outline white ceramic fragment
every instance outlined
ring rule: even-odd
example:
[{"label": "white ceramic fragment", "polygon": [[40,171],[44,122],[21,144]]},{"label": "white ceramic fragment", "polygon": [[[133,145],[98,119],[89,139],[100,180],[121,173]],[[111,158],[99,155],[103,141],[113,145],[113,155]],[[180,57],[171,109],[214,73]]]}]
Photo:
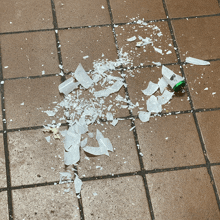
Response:
[{"label": "white ceramic fragment", "polygon": [[172,97],[174,94],[174,92],[170,92],[167,90],[165,90],[162,95],[157,97],[158,99],[158,103],[162,105],[166,104],[168,102],[172,99]]},{"label": "white ceramic fragment", "polygon": [[50,143],[50,136],[48,136],[46,137],[45,138],[48,143]]},{"label": "white ceramic fragment", "polygon": [[118,92],[124,84],[123,81],[119,80],[117,81],[110,87],[109,87],[106,89],[95,92],[94,91],[94,96],[97,97],[106,97],[113,93]]},{"label": "white ceramic fragment", "polygon": [[157,96],[156,98],[153,94],[147,101],[146,103],[147,105],[147,109],[149,112],[156,113],[160,113],[162,111],[162,107],[161,104],[158,103]]},{"label": "white ceramic fragment", "polygon": [[127,39],[127,41],[131,42],[136,40],[136,36],[134,36],[132,37]]},{"label": "white ceramic fragment", "polygon": [[102,154],[109,156],[109,155],[106,149],[102,149],[99,147],[95,147],[87,146],[83,148],[84,151],[92,155],[99,156],[100,155],[104,155]]},{"label": "white ceramic fragment", "polygon": [[144,90],[142,90],[143,94],[150,96],[151,95],[155,93],[158,89],[158,84],[156,84],[150,81],[147,88]]},{"label": "white ceramic fragment", "polygon": [[100,147],[103,148],[105,148],[110,151],[113,151],[113,147],[109,139],[108,138],[104,138],[104,137],[101,132],[97,129],[96,132],[96,138],[98,142]]},{"label": "white ceramic fragment", "polygon": [[75,125],[74,125],[76,133],[81,134],[85,134],[88,130],[88,125],[87,125],[84,117],[81,117],[78,122],[77,120]]},{"label": "white ceramic fragment", "polygon": [[191,57],[187,57],[185,61],[185,62],[196,65],[210,65],[210,62],[195,58]]},{"label": "white ceramic fragment", "polygon": [[114,126],[116,126],[118,122],[118,119],[112,119],[114,120],[110,123]]},{"label": "white ceramic fragment", "polygon": [[87,89],[92,85],[93,81],[87,74],[85,70],[84,69],[81,64],[79,64],[74,74],[74,75],[77,80],[83,87]]},{"label": "white ceramic fragment", "polygon": [[161,93],[163,93],[165,88],[169,85],[168,84],[164,78],[163,77],[159,79],[158,84],[159,88]]},{"label": "white ceramic fragment", "polygon": [[55,116],[56,112],[49,110],[45,111],[44,111],[47,115],[51,117],[51,116]]},{"label": "white ceramic fragment", "polygon": [[139,40],[142,40],[136,43],[136,47],[139,47],[144,46],[150,44],[152,44],[153,43],[151,39],[149,37],[143,38],[140,36],[138,36]]},{"label": "white ceramic fragment", "polygon": [[79,83],[78,82],[74,82],[74,80],[72,76],[71,78],[70,78],[66,80],[58,86],[59,92],[64,94],[67,95],[75,89],[78,88]]},{"label": "white ceramic fragment", "polygon": [[139,116],[139,118],[142,122],[146,122],[149,121],[151,113],[152,112],[139,111],[138,118]]},{"label": "white ceramic fragment", "polygon": [[173,89],[175,85],[181,81],[184,81],[184,78],[176,74],[171,70],[168,68],[164,66],[162,66],[162,74],[167,83],[168,83]]},{"label": "white ceramic fragment", "polygon": [[79,194],[81,192],[82,184],[83,184],[81,179],[79,178],[77,174],[74,175],[76,175],[74,180],[75,190],[76,194]]},{"label": "white ceramic fragment", "polygon": [[161,62],[155,62],[153,61],[151,62],[157,66],[161,66]]},{"label": "white ceramic fragment", "polygon": [[107,112],[106,115],[107,121],[113,121],[113,114],[111,112]]},{"label": "white ceramic fragment", "polygon": [[68,166],[71,165],[78,164],[76,163],[80,160],[80,156],[79,145],[74,145],[77,147],[71,147],[69,151],[64,151],[64,164]]},{"label": "white ceramic fragment", "polygon": [[162,49],[158,49],[160,48],[153,47],[155,51],[163,55],[163,53]]},{"label": "white ceramic fragment", "polygon": [[64,146],[66,151],[69,151],[71,147],[75,147],[75,145],[79,145],[81,137],[81,135],[75,132],[75,128],[73,126],[71,127],[70,127],[66,133],[65,138]]}]

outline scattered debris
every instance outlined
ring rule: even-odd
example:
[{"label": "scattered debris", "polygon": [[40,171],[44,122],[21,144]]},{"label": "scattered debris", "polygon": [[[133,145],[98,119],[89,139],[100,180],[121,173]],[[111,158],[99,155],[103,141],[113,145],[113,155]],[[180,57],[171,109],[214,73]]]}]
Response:
[{"label": "scattered debris", "polygon": [[59,128],[54,128],[48,127],[50,128],[45,128],[44,127],[43,132],[49,132],[53,133],[53,137],[56,139],[60,139],[59,130]]}]

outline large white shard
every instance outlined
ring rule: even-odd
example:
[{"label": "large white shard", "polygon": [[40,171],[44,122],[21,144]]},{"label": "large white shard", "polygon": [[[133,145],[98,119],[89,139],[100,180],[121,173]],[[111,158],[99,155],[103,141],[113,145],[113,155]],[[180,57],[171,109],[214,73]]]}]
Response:
[{"label": "large white shard", "polygon": [[79,194],[81,192],[82,184],[83,184],[81,179],[79,178],[77,174],[74,175],[76,175],[74,181],[75,190],[76,194]]},{"label": "large white shard", "polygon": [[162,74],[167,83],[175,90],[175,86],[179,84],[177,83],[179,83],[183,82],[184,86],[185,84],[184,78],[176,74],[171,70],[168,68],[164,66],[162,66]]},{"label": "large white shard", "polygon": [[153,94],[147,101],[146,103],[147,105],[147,109],[149,112],[156,113],[160,113],[162,111],[162,107],[160,103],[158,103],[157,96],[156,98]]},{"label": "large white shard", "polygon": [[162,49],[158,49],[160,48],[153,47],[155,51],[163,55],[163,53]]},{"label": "large white shard", "polygon": [[79,134],[75,133],[75,129],[73,126],[69,128],[65,136],[65,140],[64,145],[65,149],[64,154],[64,161],[65,165],[72,165],[77,163],[80,159],[80,144],[81,134]]},{"label": "large white shard", "polygon": [[159,84],[156,84],[150,81],[147,88],[144,90],[142,90],[143,94],[148,95],[149,96],[153,94],[157,91],[159,86],[157,85]]},{"label": "large white shard", "polygon": [[124,84],[122,80],[120,80],[116,81],[111,87],[109,87],[106,89],[95,92],[94,91],[94,96],[98,98],[99,97],[106,97],[113,93],[118,92]]},{"label": "large white shard", "polygon": [[139,111],[138,118],[139,116],[139,118],[142,122],[146,122],[149,121],[151,113],[152,112]]},{"label": "large white shard", "polygon": [[136,46],[139,47],[144,46],[150,44],[152,44],[153,43],[151,39],[149,37],[143,38],[140,36],[138,36],[139,40],[142,40],[138,42],[137,42]]},{"label": "large white shard", "polygon": [[77,164],[77,163],[80,159],[80,154],[79,145],[75,145],[75,147],[71,147],[69,151],[64,151],[64,164],[66,165],[70,165]]},{"label": "large white shard", "polygon": [[81,64],[79,64],[74,74],[75,77],[82,86],[87,89],[93,84],[93,80],[89,77],[84,69]]},{"label": "large white shard", "polygon": [[97,142],[98,140],[99,145],[101,148],[105,148],[110,151],[113,151],[113,147],[109,139],[108,138],[104,138],[103,134],[97,129],[96,136]]},{"label": "large white shard", "polygon": [[67,132],[66,131],[64,146],[65,146],[65,150],[68,151],[69,151],[71,147],[75,147],[75,145],[79,145],[81,137],[81,134],[75,133],[75,129],[72,127],[71,126]]},{"label": "large white shard", "polygon": [[168,84],[164,78],[163,77],[159,79],[158,84],[159,88],[161,93],[163,93],[165,88],[169,85]]},{"label": "large white shard", "polygon": [[74,80],[72,76],[71,78],[70,78],[67,80],[66,80],[58,86],[59,92],[64,94],[67,95],[71,92],[78,87],[79,83],[78,82],[74,82]]},{"label": "large white shard", "polygon": [[185,61],[185,62],[196,65],[210,65],[210,62],[195,58],[191,57],[187,57]]},{"label": "large white shard", "polygon": [[81,117],[78,122],[77,120],[76,123],[74,126],[76,133],[81,134],[85,134],[88,130],[88,125],[87,125],[84,117]]},{"label": "large white shard", "polygon": [[170,92],[167,90],[165,90],[162,95],[157,97],[158,99],[158,103],[162,105],[166,104],[168,102],[172,99],[172,97],[174,94],[174,92]]},{"label": "large white shard", "polygon": [[104,138],[104,137],[101,132],[97,129],[96,136],[96,138],[99,144],[99,147],[93,147],[87,146],[83,148],[84,151],[90,154],[98,156],[99,155],[105,155],[109,156],[108,150],[109,151],[113,151],[113,147],[109,139],[108,138]]}]

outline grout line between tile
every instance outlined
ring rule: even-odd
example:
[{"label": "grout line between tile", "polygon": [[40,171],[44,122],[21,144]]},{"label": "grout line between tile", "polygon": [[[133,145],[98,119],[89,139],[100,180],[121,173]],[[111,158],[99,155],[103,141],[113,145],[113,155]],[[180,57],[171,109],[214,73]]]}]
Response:
[{"label": "grout line between tile", "polygon": [[[28,33],[39,32],[50,31],[61,30],[78,29],[86,28],[101,27],[108,27],[112,25],[110,24],[100,24],[98,25],[80,26],[61,27],[59,28],[44,29],[30,30],[22,31],[6,32],[2,32],[1,31],[0,36],[3,35],[17,34]],[[213,17],[220,16],[220,13],[216,14],[202,15],[194,16],[184,17],[172,18],[168,18],[171,20],[178,20],[193,19],[198,18]],[[165,19],[147,20],[143,21],[145,22],[152,23],[158,22],[162,22],[167,21],[167,18],[163,18]],[[122,26],[123,25],[134,24],[137,22],[126,22],[128,23],[122,22],[124,23],[114,23],[114,25]],[[218,0],[219,1],[220,3],[220,0]]]},{"label": "grout line between tile", "polygon": [[[111,174],[99,176],[85,177],[81,178],[81,179],[83,182],[100,180],[109,179],[119,178],[124,177],[135,176],[137,175],[142,176],[148,174],[153,174],[165,172],[169,172],[181,170],[189,170],[196,169],[204,167],[208,167],[207,166],[206,164],[197,164],[199,165],[194,165],[178,167],[165,168],[161,169],[146,170],[138,171],[127,173]],[[12,190],[17,190],[21,189],[30,188],[40,187],[52,185],[59,184],[59,181],[51,181],[53,182],[48,182],[31,184],[14,186],[11,187]],[[210,165],[212,166],[220,166],[220,161],[219,163],[214,163]],[[1,191],[5,191],[8,189],[4,187],[2,188],[0,188],[0,193]],[[73,180],[74,179],[70,180],[73,181]]]},{"label": "grout line between tile", "polygon": [[[148,203],[151,219],[153,220],[155,219],[154,215],[153,208],[151,200],[148,186],[146,177],[144,173],[142,173],[142,177],[146,194],[146,196]],[[134,127],[133,132],[136,148],[139,160],[141,170],[144,170],[144,166],[143,161],[141,155],[141,151],[140,151],[138,139],[136,130],[135,126],[134,117],[131,121],[131,126]],[[119,48],[115,31],[114,26],[114,22],[111,7],[110,2],[111,1],[107,0],[108,7],[111,21],[111,24],[114,36],[116,49],[117,50],[118,58],[120,58]],[[130,105],[129,102],[131,101],[129,95],[127,87],[124,87],[125,94],[128,106]],[[132,111],[129,109],[130,118],[131,117],[133,117]],[[126,80],[124,76],[123,78],[126,85]],[[121,74],[123,73],[123,69],[121,70]],[[123,68],[124,67],[122,65],[121,68]]]},{"label": "grout line between tile", "polygon": [[[54,0],[51,0],[51,4],[53,17],[53,21],[55,32],[56,41],[57,55],[58,53],[59,66],[61,73],[61,82],[63,82],[67,79],[66,78],[64,71],[62,59],[61,48],[60,48],[61,46],[59,38],[58,29],[58,24],[56,14],[55,5]],[[82,202],[82,198],[77,198],[78,202],[80,218],[82,220],[84,220],[84,214]],[[73,173],[78,175],[78,171],[76,166],[74,166],[75,171]],[[66,122],[65,125],[67,124],[68,125]]]},{"label": "grout line between tile", "polygon": [[[209,175],[210,176],[211,184],[212,184],[215,195],[219,210],[220,210],[220,201],[217,189],[214,178],[212,172],[209,159],[208,160],[207,152],[203,139],[201,131],[196,114],[190,92],[187,85],[187,80],[186,82],[186,86],[187,94],[190,100],[190,104],[196,127],[199,137],[201,145],[201,146],[206,163],[206,167]],[[179,63],[181,72],[186,81],[186,79],[184,71],[182,67],[179,51],[178,47],[174,34],[173,28],[171,23],[171,19],[169,19],[169,15],[165,0],[162,0],[164,9],[167,17],[167,20],[170,31],[175,49],[177,58]]]},{"label": "grout line between tile", "polygon": [[[11,181],[10,162],[8,144],[7,138],[7,134],[6,115],[5,108],[4,89],[4,84],[2,84],[0,85],[1,97],[1,107],[2,115],[3,133],[4,152],[5,154],[5,164],[6,172],[7,188],[8,208],[9,220],[12,220],[13,218],[13,202],[12,198]],[[0,46],[0,81],[4,80],[3,79],[2,61],[1,48]]]}]

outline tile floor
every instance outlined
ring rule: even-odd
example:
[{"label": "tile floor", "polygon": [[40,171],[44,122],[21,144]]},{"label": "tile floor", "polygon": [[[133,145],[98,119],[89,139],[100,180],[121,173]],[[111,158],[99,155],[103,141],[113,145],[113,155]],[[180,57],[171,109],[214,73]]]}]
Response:
[{"label": "tile floor", "polygon": [[[9,0],[0,2],[0,71],[1,89],[0,160],[0,211],[2,220],[52,219],[121,220],[151,219],[162,220],[220,220],[220,150],[219,146],[220,118],[220,90],[218,85],[220,66],[220,0],[214,0],[135,0],[95,0],[91,1],[59,0],[17,1]],[[106,129],[105,135],[110,139],[115,149],[109,156],[89,157],[82,150],[81,159],[76,171],[83,182],[81,198],[77,198],[72,183],[59,184],[59,173],[69,169],[63,163],[63,142],[53,139],[49,145],[42,130],[44,125],[50,122],[51,118],[41,111],[55,107],[54,102],[60,102],[63,98],[57,89],[58,85],[68,77],[69,72],[74,71],[80,62],[87,72],[93,68],[93,61],[101,59],[103,53],[105,59],[116,60],[122,47],[132,58],[132,62],[122,67],[122,71],[126,76],[127,88],[119,90],[119,94],[127,97],[134,103],[139,101],[140,107],[145,107],[141,92],[150,80],[156,83],[161,73],[161,68],[151,62],[160,62],[186,78],[187,85],[185,94],[176,94],[163,111],[161,117],[155,117],[145,124],[137,118],[138,110],[117,109],[116,116],[124,118],[114,127],[106,122],[101,125],[91,125],[91,132],[97,128]],[[159,28],[163,35],[155,35],[155,47],[170,53],[164,54],[157,53],[148,44],[143,51],[135,47],[135,42],[126,42],[132,36],[152,37],[156,30],[151,28],[145,29],[138,24],[139,19]],[[189,56],[210,61],[210,66],[199,66],[187,64],[183,61]],[[63,123],[60,130],[66,129],[67,125]],[[64,76],[58,75],[62,69]],[[133,77],[128,74],[132,70]],[[87,59],[82,58],[88,55]]]}]

